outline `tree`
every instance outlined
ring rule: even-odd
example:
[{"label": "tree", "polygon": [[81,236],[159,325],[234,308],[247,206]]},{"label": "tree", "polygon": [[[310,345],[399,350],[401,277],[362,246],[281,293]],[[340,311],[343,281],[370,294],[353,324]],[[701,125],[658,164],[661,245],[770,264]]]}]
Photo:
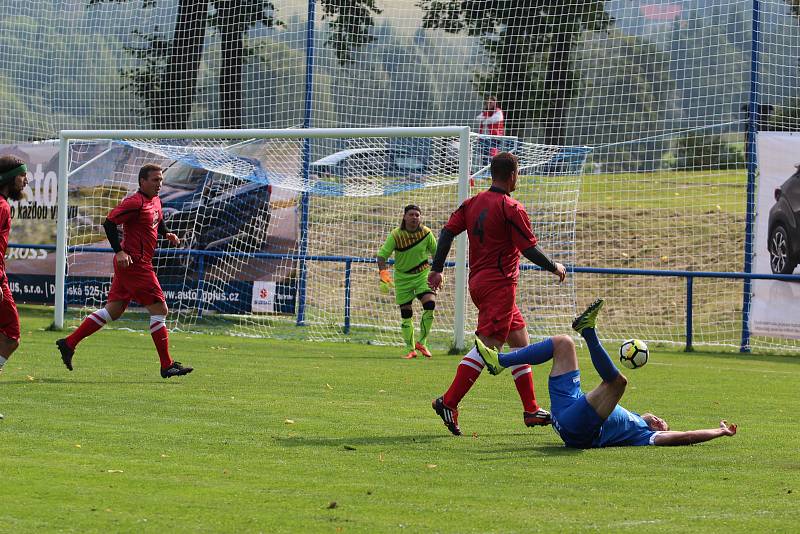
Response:
[{"label": "tree", "polygon": [[[187,128],[197,81],[197,74],[202,55],[208,17],[208,0],[179,0],[177,18],[172,39],[165,39],[159,33],[159,27],[154,27],[152,34],[135,30],[131,32],[144,42],[144,48],[125,47],[129,53],[143,62],[140,67],[121,70],[121,74],[128,80],[126,87],[133,89],[143,102],[152,126],[158,129]],[[155,6],[157,0],[143,0],[142,9],[147,9]],[[89,6],[107,2],[128,1],[124,0],[89,0]]]},{"label": "tree", "polygon": [[[185,128],[189,126],[200,64],[203,56],[207,30],[209,26],[216,29],[219,36],[222,58],[219,76],[220,112],[220,126],[224,128],[240,128],[242,124],[241,104],[242,100],[242,66],[247,52],[243,41],[245,32],[253,25],[262,24],[269,27],[278,22],[273,18],[274,6],[269,0],[179,0],[175,28],[171,39],[164,39],[157,26],[151,34],[134,30],[144,44],[141,48],[127,47],[128,52],[142,61],[139,67],[122,71],[129,82],[128,86],[140,97],[154,128]],[[144,0],[142,9],[155,7],[157,0]],[[118,2],[127,0],[89,0],[89,5],[107,2]]]},{"label": "tree", "polygon": [[383,12],[375,6],[375,0],[321,0],[323,11],[322,19],[329,22],[330,32],[328,44],[335,52],[340,64],[346,64],[352,62],[354,52],[373,41],[372,30],[374,26],[373,14],[379,14]]},{"label": "tree", "polygon": [[579,83],[580,87],[571,107],[568,133],[571,143],[591,146],[610,145],[594,153],[606,170],[627,172],[650,171],[660,167],[662,158],[669,147],[670,140],[661,136],[680,115],[681,111],[675,83],[671,76],[668,57],[658,46],[640,37],[627,36],[613,29],[607,36],[590,35],[582,41],[573,60],[577,69],[584,74]]},{"label": "tree", "polygon": [[260,0],[217,0],[211,3],[216,5],[216,14],[213,23],[219,33],[222,60],[219,77],[220,101],[220,128],[242,128],[242,71],[246,50],[243,37],[249,26],[260,24],[271,28],[276,22],[271,14],[274,9],[273,3]]},{"label": "tree", "polygon": [[604,0],[538,0],[530,2],[515,0],[419,0],[418,4],[425,12],[423,23],[425,28],[443,30],[449,33],[462,33],[479,38],[487,57],[488,72],[475,74],[475,86],[484,95],[496,95],[506,111],[506,128],[508,134],[521,136],[528,125],[538,120],[544,124],[544,143],[565,144],[565,117],[569,100],[573,97],[577,78],[571,64],[571,55],[574,45],[582,30],[601,30],[608,26],[610,19],[604,10]]},{"label": "tree", "polygon": [[724,141],[721,135],[713,134],[706,134],[690,133],[679,138],[676,149],[677,160],[675,164],[676,168],[682,170],[710,170],[744,168],[745,158],[742,151]]},{"label": "tree", "polygon": [[[144,104],[145,110],[155,128],[188,128],[208,28],[215,28],[219,39],[221,56],[219,79],[220,116],[219,125],[223,128],[241,128],[243,124],[242,113],[242,76],[244,61],[250,53],[244,38],[248,30],[255,26],[271,27],[281,23],[274,17],[275,7],[270,0],[178,0],[178,14],[172,39],[167,39],[160,35],[157,27],[150,33],[135,31],[144,47],[126,47],[129,53],[142,62],[138,67],[121,71],[128,80],[127,86],[137,94]],[[329,20],[332,30],[330,42],[341,62],[351,61],[353,50],[371,41],[372,14],[381,12],[375,7],[374,0],[321,0],[324,8],[323,20]],[[90,6],[101,3],[124,2],[128,0],[88,0]],[[159,0],[143,0],[142,9],[153,8]]]}]

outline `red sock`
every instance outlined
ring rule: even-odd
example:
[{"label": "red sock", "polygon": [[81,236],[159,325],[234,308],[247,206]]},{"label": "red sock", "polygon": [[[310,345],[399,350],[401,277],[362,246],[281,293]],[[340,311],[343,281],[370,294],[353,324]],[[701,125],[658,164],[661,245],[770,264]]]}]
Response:
[{"label": "red sock", "polygon": [[160,361],[161,368],[165,369],[171,366],[173,362],[169,354],[168,341],[168,329],[166,328],[164,316],[151,316],[150,327],[151,336],[156,347]]},{"label": "red sock", "polygon": [[535,397],[532,369],[530,365],[524,365],[514,366],[510,367],[519,396],[522,402],[524,411],[531,412],[537,411],[539,407]]},{"label": "red sock", "polygon": [[104,307],[92,313],[86,317],[75,331],[66,338],[66,342],[72,349],[76,348],[79,342],[97,331],[107,324],[111,319],[110,315]]},{"label": "red sock", "polygon": [[483,361],[474,347],[468,354],[464,356],[457,369],[453,382],[443,397],[444,404],[453,409],[457,409],[459,403],[471,388],[481,373],[484,366]]}]

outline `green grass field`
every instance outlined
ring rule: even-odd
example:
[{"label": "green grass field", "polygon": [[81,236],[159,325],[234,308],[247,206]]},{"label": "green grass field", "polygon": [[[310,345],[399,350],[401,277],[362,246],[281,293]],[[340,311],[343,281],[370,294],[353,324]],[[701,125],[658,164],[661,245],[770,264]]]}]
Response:
[{"label": "green grass field", "polygon": [[[183,379],[161,380],[150,336],[140,332],[104,331],[81,344],[72,374],[63,367],[52,344],[59,334],[45,330],[51,319],[49,310],[24,308],[22,345],[0,376],[1,503],[1,532],[599,532],[758,532],[795,530],[800,510],[800,471],[796,431],[798,357],[668,352],[653,348],[649,366],[629,373],[630,387],[623,404],[636,411],[652,411],[665,417],[675,429],[714,426],[724,417],[740,424],[739,435],[685,448],[638,447],[580,451],[565,449],[550,428],[526,429],[522,424],[520,405],[510,377],[484,374],[461,405],[462,438],[450,436],[429,405],[449,384],[459,359],[437,351],[432,360],[402,361],[396,348],[357,345],[299,343],[179,333],[172,335],[173,355],[197,370]],[[546,366],[536,372],[539,397],[547,407]],[[599,381],[583,351],[584,384],[591,387]]]}]

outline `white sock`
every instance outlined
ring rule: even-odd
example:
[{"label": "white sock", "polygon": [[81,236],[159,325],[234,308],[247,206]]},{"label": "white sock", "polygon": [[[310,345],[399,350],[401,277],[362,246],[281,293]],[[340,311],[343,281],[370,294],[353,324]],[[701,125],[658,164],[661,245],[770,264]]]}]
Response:
[{"label": "white sock", "polygon": [[7,360],[7,358],[0,356],[0,369],[2,369]]},{"label": "white sock", "polygon": [[484,362],[477,349],[473,346],[469,352],[463,357],[459,365],[465,365],[472,368],[476,370],[480,373],[484,367]]},{"label": "white sock", "polygon": [[106,309],[107,308],[103,307],[98,310],[95,311],[95,315],[96,314],[102,318],[106,323],[111,322],[114,320]]},{"label": "white sock", "polygon": [[165,323],[166,315],[150,315],[150,330],[151,334],[157,331],[163,327],[165,327]]}]

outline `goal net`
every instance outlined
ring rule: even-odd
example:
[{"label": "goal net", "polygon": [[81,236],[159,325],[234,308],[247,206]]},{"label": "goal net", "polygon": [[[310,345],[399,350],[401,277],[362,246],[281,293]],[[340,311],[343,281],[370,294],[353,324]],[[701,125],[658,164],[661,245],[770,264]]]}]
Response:
[{"label": "goal net", "polygon": [[[452,211],[468,196],[489,186],[487,162],[497,150],[509,150],[520,156],[521,176],[515,197],[525,204],[542,245],[556,261],[571,265],[575,259],[575,213],[586,149],[523,143],[514,138],[469,135],[468,128],[369,129],[148,132],[64,132],[61,158],[67,184],[62,183],[59,213],[70,214],[63,222],[64,265],[63,291],[66,307],[56,307],[56,324],[74,325],[89,311],[104,305],[111,280],[113,255],[101,226],[114,205],[137,189],[137,172],[144,163],[158,163],[165,169],[160,195],[166,226],[182,240],[177,248],[160,239],[153,263],[170,309],[169,320],[174,329],[254,336],[316,340],[346,340],[383,344],[400,344],[399,312],[393,296],[381,293],[375,257],[388,233],[399,224],[406,204],[420,205],[424,222],[437,236]],[[573,281],[558,286],[554,277],[529,266],[522,273],[519,300],[533,336],[560,333],[576,309]],[[474,330],[475,312],[465,296],[464,239],[455,245],[437,302],[432,345],[462,347],[465,332]],[[136,313],[124,316],[114,325],[135,328]]]},{"label": "goal net", "polygon": [[[753,241],[760,235],[754,218],[767,215],[751,195],[774,187],[761,187],[752,135],[757,131],[800,132],[800,10],[798,0],[716,1],[665,0],[529,2],[481,2],[469,0],[218,2],[194,1],[8,0],[0,3],[0,139],[7,143],[54,138],[61,129],[424,127],[453,123],[480,128],[492,95],[504,115],[504,133],[534,144],[591,146],[578,205],[575,266],[592,271],[575,273],[577,301],[582,307],[601,295],[608,300],[600,334],[606,340],[635,337],[683,348],[691,331],[694,346],[799,353],[800,341],[755,334],[749,327],[752,286],[738,272],[768,273],[758,266],[769,250]],[[11,243],[51,245],[55,236],[43,220],[27,226],[16,216]],[[45,162],[42,174],[32,169],[30,199],[41,208],[50,184]],[[316,142],[309,163],[349,146],[338,140],[328,149]],[[686,278],[688,272],[714,272],[724,276]],[[27,268],[19,262],[9,262],[10,275]],[[788,294],[797,284],[774,286]],[[8,147],[28,155],[30,147]]]}]

